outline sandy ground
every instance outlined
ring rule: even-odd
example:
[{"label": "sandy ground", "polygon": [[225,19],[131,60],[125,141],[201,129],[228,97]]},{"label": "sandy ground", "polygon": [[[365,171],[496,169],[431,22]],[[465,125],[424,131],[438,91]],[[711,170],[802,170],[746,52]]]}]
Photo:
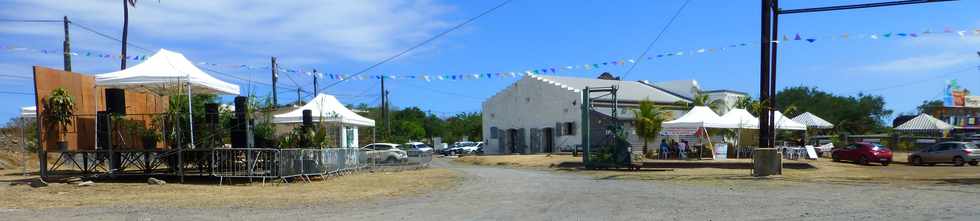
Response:
[{"label": "sandy ground", "polygon": [[[218,186],[214,181],[197,181],[186,184],[149,185],[142,180],[104,182],[98,181],[94,186],[86,187],[62,183],[51,183],[49,187],[41,188],[33,188],[26,185],[10,185],[0,181],[0,208],[13,209],[30,209],[88,207],[119,207],[152,205],[156,207],[197,208],[226,207],[274,208],[330,202],[335,203],[377,198],[389,198],[415,195],[437,189],[444,189],[456,185],[459,180],[457,172],[442,168],[393,172],[377,172],[330,178],[326,180],[314,179],[311,183],[231,185]],[[1,178],[21,177],[18,171]]]},{"label": "sandy ground", "polygon": [[[321,220],[941,220],[980,220],[980,186],[975,183],[917,183],[902,185],[872,182],[814,182],[786,177],[771,179],[745,179],[737,177],[712,176],[702,179],[662,179],[640,180],[597,176],[579,171],[558,171],[550,169],[488,166],[475,166],[438,159],[432,165],[437,168],[445,168],[462,174],[463,181],[458,185],[416,195],[332,203],[308,203],[276,208],[226,207],[182,208],[140,205],[104,207],[31,209],[0,209],[0,216],[10,220],[263,220],[286,219]],[[676,170],[629,172],[634,175],[656,176]],[[927,169],[961,169],[949,167],[923,167]],[[876,168],[854,165],[859,169]],[[980,167],[962,167],[976,170]]]}]

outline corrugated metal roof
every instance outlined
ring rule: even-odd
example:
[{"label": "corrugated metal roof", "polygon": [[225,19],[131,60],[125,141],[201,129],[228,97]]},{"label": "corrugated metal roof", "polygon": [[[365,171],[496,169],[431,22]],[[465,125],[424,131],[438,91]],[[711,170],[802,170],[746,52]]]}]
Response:
[{"label": "corrugated metal roof", "polygon": [[631,101],[636,102],[645,100],[649,100],[658,103],[673,103],[678,101],[691,102],[684,98],[642,83],[633,81],[607,80],[587,78],[565,77],[546,75],[529,75],[529,77],[551,83],[577,90],[581,90],[587,87],[607,87],[615,85],[619,88],[618,100],[623,101]]},{"label": "corrugated metal roof", "polygon": [[953,126],[947,123],[933,117],[927,114],[923,113],[912,119],[895,128],[895,130],[917,131],[942,130],[950,130],[954,128]]},{"label": "corrugated metal roof", "polygon": [[808,126],[806,127],[814,128],[827,129],[835,127],[833,124],[809,112],[804,113],[799,115],[791,119],[798,122]]}]

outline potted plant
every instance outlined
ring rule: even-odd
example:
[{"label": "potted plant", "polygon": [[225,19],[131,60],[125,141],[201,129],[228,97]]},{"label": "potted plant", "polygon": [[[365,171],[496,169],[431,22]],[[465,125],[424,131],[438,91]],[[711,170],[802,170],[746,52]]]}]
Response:
[{"label": "potted plant", "polygon": [[144,149],[151,150],[157,148],[157,142],[161,140],[162,136],[161,134],[157,132],[154,128],[150,127],[141,127],[139,132]]},{"label": "potted plant", "polygon": [[72,118],[74,114],[74,106],[75,108],[74,98],[63,88],[54,89],[44,102],[45,122],[54,127],[58,130],[58,141],[57,143],[59,150],[67,150],[67,142],[65,141],[69,127],[72,123]]}]

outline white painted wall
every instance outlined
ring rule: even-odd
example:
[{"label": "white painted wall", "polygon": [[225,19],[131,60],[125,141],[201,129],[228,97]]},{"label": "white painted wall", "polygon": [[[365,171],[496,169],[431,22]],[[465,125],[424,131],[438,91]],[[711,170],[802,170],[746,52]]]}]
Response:
[{"label": "white painted wall", "polygon": [[[531,128],[554,128],[558,122],[575,122],[576,126],[574,135],[565,135],[555,138],[555,151],[573,148],[581,143],[581,91],[565,87],[559,86],[555,83],[531,76],[526,76],[492,97],[483,103],[483,140],[486,144],[483,152],[489,154],[502,154],[502,145],[497,138],[491,138],[491,127],[496,127],[500,130],[524,128],[524,142],[530,146]],[[560,128],[555,128],[555,133],[561,133]],[[500,133],[499,136],[506,136],[506,133]]]}]

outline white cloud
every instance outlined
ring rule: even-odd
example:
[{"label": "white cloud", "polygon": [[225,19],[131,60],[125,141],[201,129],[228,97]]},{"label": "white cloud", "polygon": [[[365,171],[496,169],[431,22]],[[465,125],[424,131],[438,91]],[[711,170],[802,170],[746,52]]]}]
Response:
[{"label": "white cloud", "polygon": [[978,59],[975,54],[963,53],[943,53],[939,54],[904,58],[860,67],[857,69],[861,71],[880,72],[911,72],[936,70],[959,66]]},{"label": "white cloud", "polygon": [[[319,62],[333,60],[374,61],[398,52],[448,26],[451,22],[444,19],[444,15],[451,11],[452,7],[427,0],[289,1],[246,0],[221,1],[138,1],[136,8],[130,10],[130,42],[143,43],[152,48],[161,47],[170,48],[179,47],[210,55],[234,53],[251,57],[278,56],[296,59],[314,57],[321,59],[304,59],[303,62]],[[65,15],[74,20],[115,36],[121,31],[122,19],[122,3],[118,1],[16,0],[0,4],[0,18],[57,19]],[[60,27],[26,24],[18,24],[0,27],[0,33],[11,33],[52,37],[61,37]],[[102,42],[109,48],[114,42]],[[26,17],[25,11],[32,12]]]}]

